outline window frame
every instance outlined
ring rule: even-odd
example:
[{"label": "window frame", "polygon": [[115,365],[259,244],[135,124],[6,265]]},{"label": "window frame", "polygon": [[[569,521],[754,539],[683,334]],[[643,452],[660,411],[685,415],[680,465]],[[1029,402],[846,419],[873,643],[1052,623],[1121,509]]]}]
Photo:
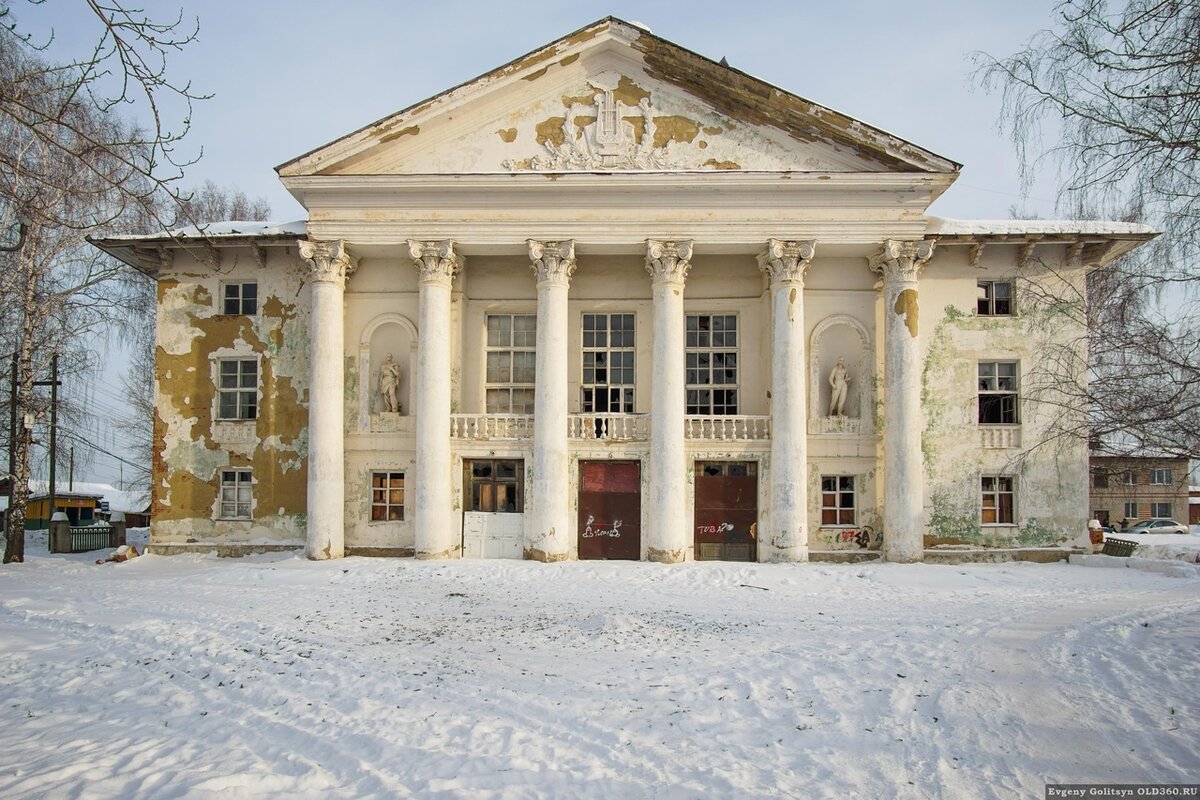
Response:
[{"label": "window frame", "polygon": [[[253,519],[254,501],[253,492],[254,480],[251,468],[237,467],[221,468],[217,511],[219,520],[244,521]],[[227,491],[232,491],[232,499],[227,499]],[[244,515],[238,513],[244,504],[245,510]],[[243,501],[241,493],[244,488],[246,494]],[[227,508],[231,508],[233,513],[227,513]]]},{"label": "window frame", "polygon": [[1125,472],[1124,485],[1131,486],[1137,485],[1137,470],[1129,470]]},{"label": "window frame", "polygon": [[[214,419],[219,422],[253,422],[259,418],[260,407],[259,384],[261,366],[257,357],[251,356],[230,356],[216,359],[215,376],[215,400],[216,406]],[[235,386],[224,386],[226,375],[225,364],[253,365],[253,386],[243,385],[247,376],[241,368],[227,377],[236,378]],[[224,399],[229,395],[233,395],[233,416],[226,415]]]},{"label": "window frame", "polygon": [[[857,528],[857,476],[848,474],[820,474],[820,528]],[[836,521],[826,522],[827,512],[831,513]],[[827,481],[834,481],[833,488],[827,491]],[[832,494],[832,504],[827,504],[827,498]],[[848,495],[851,505],[843,505]]]},{"label": "window frame", "polygon": [[1091,488],[1096,489],[1109,489],[1109,472],[1102,470],[1092,471],[1091,480]]},{"label": "window frame", "polygon": [[[1013,281],[1007,281],[977,280],[977,288],[983,291],[983,296],[977,296],[976,315],[982,317],[1009,317],[1014,316],[1013,303]],[[996,296],[995,290],[996,286],[1007,286],[1007,297],[1002,300]],[[1007,302],[1007,311],[996,311],[997,305],[1002,302]]]},{"label": "window frame", "polygon": [[[484,409],[487,414],[514,414],[533,415],[536,396],[536,354],[537,314],[533,313],[499,311],[485,313],[484,318]],[[507,356],[507,380],[492,378],[493,356]],[[492,319],[507,320],[507,342],[493,342]],[[516,344],[517,335],[516,324],[517,318],[527,323],[532,320],[532,325],[521,332],[524,340],[520,346]],[[530,381],[516,381],[518,361],[524,362],[521,366],[528,369]],[[522,410],[514,410],[514,400],[519,394],[528,398],[521,406]],[[508,397],[506,402],[493,403],[493,398],[498,400],[502,397]]]},{"label": "window frame", "polygon": [[[374,524],[382,524],[400,522],[405,521],[405,504],[407,496],[405,489],[405,470],[385,469],[373,469],[370,473],[369,523]],[[398,476],[400,483],[398,490],[391,482]],[[400,494],[400,499],[398,504],[394,502],[394,494],[397,490]],[[381,509],[383,516],[376,518],[376,509]],[[393,510],[398,510],[399,516],[390,515]],[[380,477],[385,482],[381,485],[376,485]]]},{"label": "window frame", "polygon": [[[519,458],[464,458],[462,464],[462,507],[465,512],[490,513],[508,513],[523,514],[525,507],[525,491],[524,460]],[[497,502],[499,493],[498,489],[494,489],[489,493],[484,487],[510,486],[515,487],[511,496],[513,508],[499,508]],[[492,465],[492,477],[476,476],[476,466]],[[497,464],[512,465],[512,475],[498,476]],[[486,497],[490,494],[490,500]]]},{"label": "window frame", "polygon": [[1169,486],[1173,484],[1173,468],[1155,468],[1151,470],[1150,485],[1159,486]]},{"label": "window frame", "polygon": [[[1151,509],[1150,518],[1174,519],[1173,512],[1173,503],[1164,501],[1155,501],[1150,503]],[[1167,513],[1159,513],[1165,507]]]},{"label": "window frame", "polygon": [[[685,315],[685,414],[697,416],[734,416],[739,414],[740,386],[739,365],[739,319],[737,313],[710,312]],[[723,403],[715,402],[718,391],[726,393]],[[708,393],[708,402],[700,402],[701,393]],[[699,381],[702,372],[706,372],[707,382]],[[718,368],[722,371],[721,382],[716,381]],[[731,383],[724,380],[731,371],[733,379]],[[719,335],[722,341],[720,347],[714,343]],[[719,356],[722,362],[720,369],[715,365]],[[707,328],[702,328],[702,319],[707,321]],[[720,320],[721,330],[717,330],[716,320]],[[700,365],[706,355],[707,365]],[[732,369],[727,365],[732,357]],[[733,345],[727,344],[732,335]]]},{"label": "window frame", "polygon": [[[627,414],[636,413],[637,355],[637,315],[633,312],[620,312],[587,311],[580,316],[581,345],[580,374],[580,413],[593,414]],[[622,325],[620,329],[622,345],[618,347],[613,346],[613,332],[612,319],[620,316]],[[588,319],[605,317],[605,329],[588,328]],[[615,383],[610,379],[615,369],[621,371],[622,380]],[[596,381],[596,371],[605,370],[605,382]],[[605,355],[603,366],[598,366],[594,354]],[[613,354],[620,355],[621,364],[614,367]],[[604,391],[604,403],[597,403],[598,391]],[[596,345],[597,338],[602,333],[605,345]],[[587,381],[589,368],[592,372],[592,381]],[[592,334],[592,345],[588,344],[588,333]],[[624,381],[626,371],[631,381]],[[589,355],[593,356],[589,367]],[[613,408],[615,396],[617,408]]]},{"label": "window frame", "polygon": [[[999,474],[986,474],[980,476],[980,523],[982,527],[1011,527],[1016,525],[1017,515],[1016,505],[1017,493],[1017,482],[1015,476]],[[995,511],[995,519],[989,523],[986,518],[989,510]],[[1004,496],[1009,498],[1007,510],[1001,500]],[[994,482],[990,491],[987,484],[989,480]],[[1007,482],[1007,488],[1003,488],[1003,482]],[[989,496],[992,500],[992,505],[988,504]],[[1003,519],[1006,509],[1008,518]]]},{"label": "window frame", "polygon": [[[1020,362],[1016,360],[997,359],[977,361],[976,382],[979,425],[1020,425]],[[1000,420],[985,420],[985,407],[998,403]],[[1001,366],[1012,367],[1012,375],[1001,375]],[[1011,379],[1011,388],[1000,388],[1005,379]],[[993,375],[988,376],[984,375],[984,367],[991,367]],[[985,388],[985,381],[992,381],[992,388]]]},{"label": "window frame", "polygon": [[[237,280],[235,281],[221,281],[220,288],[221,315],[229,316],[257,316],[259,305],[258,280]],[[245,289],[248,285],[254,287],[253,297],[248,300],[253,303],[253,308],[247,311],[245,307],[247,301]],[[233,298],[229,294],[229,290],[237,288],[237,294]],[[230,310],[229,304],[232,300],[236,305],[236,310]]]},{"label": "window frame", "polygon": [[[1123,519],[1133,520],[1139,519],[1140,504],[1136,501],[1128,501],[1123,504],[1123,511],[1124,509]],[[1133,513],[1129,513],[1131,508],[1132,508]]]}]

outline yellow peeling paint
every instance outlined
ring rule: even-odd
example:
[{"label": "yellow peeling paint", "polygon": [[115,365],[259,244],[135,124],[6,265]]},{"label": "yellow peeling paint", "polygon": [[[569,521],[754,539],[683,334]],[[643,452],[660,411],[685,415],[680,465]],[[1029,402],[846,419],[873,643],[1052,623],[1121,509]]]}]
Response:
[{"label": "yellow peeling paint", "polygon": [[614,99],[631,107],[636,107],[641,100],[650,97],[650,92],[644,88],[635,83],[628,76],[622,75],[619,79],[617,87],[613,93]]},{"label": "yellow peeling paint", "polygon": [[522,80],[529,81],[536,80],[544,76],[550,67],[546,66],[536,71],[524,76]]},{"label": "yellow peeling paint", "polygon": [[517,128],[509,128],[507,129],[498,129],[496,133],[504,143],[512,143],[515,139],[517,135]]},{"label": "yellow peeling paint", "polygon": [[[740,164],[730,161],[719,161],[715,159],[710,159],[704,162],[704,166],[708,166],[718,170],[736,170],[741,169]],[[705,143],[701,143],[702,147]]]},{"label": "yellow peeling paint", "polygon": [[918,324],[919,312],[917,291],[913,289],[903,289],[896,298],[893,310],[896,314],[905,316],[905,323],[911,337],[915,338],[918,334]]},{"label": "yellow peeling paint", "polygon": [[573,63],[579,59],[580,55],[579,52],[571,55],[566,56],[558,62],[560,66],[567,66]]},{"label": "yellow peeling paint", "polygon": [[788,318],[790,322],[795,320],[794,311],[798,293],[796,288],[792,287],[789,292],[788,305]]},{"label": "yellow peeling paint", "polygon": [[712,136],[720,135],[723,131],[723,128],[718,126],[714,126],[712,127],[704,127],[703,130],[705,134]]},{"label": "yellow peeling paint", "polygon": [[540,145],[544,145],[548,143],[560,148],[564,143],[563,126],[565,122],[565,117],[560,116],[558,117],[551,117],[536,125],[535,130],[535,136],[536,142]]},{"label": "yellow peeling paint", "polygon": [[653,148],[664,148],[668,142],[674,141],[684,143],[691,143],[699,133],[700,127],[695,121],[686,117],[675,115],[654,117],[655,131]]},{"label": "yellow peeling paint", "polygon": [[387,135],[380,138],[380,143],[385,143],[407,135],[415,135],[419,134],[420,130],[419,126],[411,126]]}]

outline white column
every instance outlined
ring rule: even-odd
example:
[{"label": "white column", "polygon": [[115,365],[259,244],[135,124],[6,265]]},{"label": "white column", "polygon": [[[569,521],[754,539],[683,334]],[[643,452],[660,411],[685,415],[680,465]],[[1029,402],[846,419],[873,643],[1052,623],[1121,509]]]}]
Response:
[{"label": "white column", "polygon": [[924,542],[924,478],[921,443],[923,428],[920,393],[922,364],[919,339],[918,278],[920,271],[932,255],[933,241],[909,241],[887,240],[881,252],[870,259],[871,268],[882,275],[884,332],[884,457],[883,470],[884,492],[882,557],[887,561],[910,562],[923,560]]},{"label": "white column", "polygon": [[807,429],[805,369],[804,276],[815,253],[815,242],[770,240],[766,250],[758,258],[760,268],[769,276],[772,296],[771,443],[770,478],[770,526],[759,536],[758,549],[760,561],[808,561]]},{"label": "white column", "polygon": [[683,291],[692,253],[692,241],[647,240],[646,267],[652,278],[653,330],[651,413],[647,547],[647,560],[673,564],[685,560],[691,526],[686,514],[687,504],[688,468],[684,439],[686,401]]},{"label": "white column", "polygon": [[548,562],[565,560],[570,554],[570,500],[567,488],[570,483],[570,466],[568,436],[568,303],[569,281],[576,267],[573,240],[555,242],[528,240],[529,253],[537,283],[536,382],[534,419],[532,484],[526,515],[524,558]]},{"label": "white column", "polygon": [[461,556],[461,530],[452,507],[450,429],[451,397],[451,288],[454,276],[462,269],[462,259],[455,253],[453,240],[429,241],[408,240],[410,255],[419,274],[419,338],[417,352],[416,398],[416,472],[414,484],[414,514],[416,558],[453,558]]},{"label": "white column", "polygon": [[301,240],[298,244],[300,255],[309,265],[311,289],[309,421],[308,428],[307,528],[306,554],[309,559],[341,558],[344,554],[345,523],[344,518],[344,292],[347,276],[354,271],[357,262],[347,253],[344,240],[326,242]]}]

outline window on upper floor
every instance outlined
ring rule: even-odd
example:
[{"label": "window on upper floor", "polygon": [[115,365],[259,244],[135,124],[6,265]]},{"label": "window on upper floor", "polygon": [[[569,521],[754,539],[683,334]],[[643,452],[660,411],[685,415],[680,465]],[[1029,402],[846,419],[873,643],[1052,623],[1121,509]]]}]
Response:
[{"label": "window on upper floor", "polygon": [[1014,524],[1015,487],[1013,478],[1009,476],[995,475],[988,475],[981,478],[981,523],[985,525],[1010,525]]},{"label": "window on upper floor", "polygon": [[581,406],[584,413],[632,413],[634,409],[635,365],[636,346],[635,341],[635,318],[633,314],[618,313],[610,314],[583,314]]},{"label": "window on upper floor", "polygon": [[257,281],[243,281],[241,282],[226,282],[222,284],[222,313],[229,315],[257,315],[258,303]]},{"label": "window on upper floor", "polygon": [[252,478],[251,471],[247,470],[234,469],[221,471],[220,500],[219,515],[221,519],[252,519]]},{"label": "window on upper floor", "polygon": [[403,472],[393,471],[377,471],[371,473],[371,521],[404,521],[404,484],[405,476]]},{"label": "window on upper floor", "polygon": [[1105,471],[1097,471],[1092,473],[1092,488],[1108,488],[1109,484],[1109,474]]},{"label": "window on upper floor", "polygon": [[1012,314],[1012,284],[1008,282],[978,281],[977,315],[982,316],[1007,316]]},{"label": "window on upper floor", "polygon": [[1151,485],[1170,485],[1173,481],[1173,471],[1170,469],[1154,469],[1151,473]]},{"label": "window on upper floor", "polygon": [[256,359],[224,359],[219,362],[217,419],[222,420],[254,420],[257,416],[258,382],[258,363]]},{"label": "window on upper floor", "polygon": [[978,421],[982,424],[1014,424],[1018,422],[1018,397],[1017,362],[1007,361],[993,361],[978,363]]},{"label": "window on upper floor", "polygon": [[1124,477],[1124,481],[1126,485],[1137,485],[1137,473],[1134,471],[1127,471]]},{"label": "window on upper floor", "polygon": [[686,413],[692,415],[736,415],[738,411],[738,336],[736,315],[711,315],[687,315],[685,332],[686,344]]},{"label": "window on upper floor", "polygon": [[486,321],[487,327],[485,397],[486,412],[490,414],[533,414],[536,376],[536,314],[489,314]]},{"label": "window on upper floor", "polygon": [[843,526],[852,527],[856,522],[855,476],[843,475],[827,476],[823,475],[821,479],[821,525],[829,527]]}]

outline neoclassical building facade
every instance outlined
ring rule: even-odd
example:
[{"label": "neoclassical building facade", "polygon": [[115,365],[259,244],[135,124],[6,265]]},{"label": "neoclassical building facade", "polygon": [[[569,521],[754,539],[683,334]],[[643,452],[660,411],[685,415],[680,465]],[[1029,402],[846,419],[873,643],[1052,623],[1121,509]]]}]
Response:
[{"label": "neoclassical building facade", "polygon": [[302,224],[230,223],[170,234],[112,237],[95,244],[159,280],[152,552],[304,548],[312,559],[354,554],[476,557],[795,561],[856,553],[912,562],[935,546],[1007,547],[1062,544],[1079,537],[1089,513],[1086,443],[1046,445],[1061,409],[1037,375],[1051,348],[1084,347],[1079,307],[1086,275],[1154,235],[1149,229],[1122,223],[946,220],[926,212],[958,176],[959,164],[687,50],[611,17],[277,167],[281,181],[309,212]]}]

